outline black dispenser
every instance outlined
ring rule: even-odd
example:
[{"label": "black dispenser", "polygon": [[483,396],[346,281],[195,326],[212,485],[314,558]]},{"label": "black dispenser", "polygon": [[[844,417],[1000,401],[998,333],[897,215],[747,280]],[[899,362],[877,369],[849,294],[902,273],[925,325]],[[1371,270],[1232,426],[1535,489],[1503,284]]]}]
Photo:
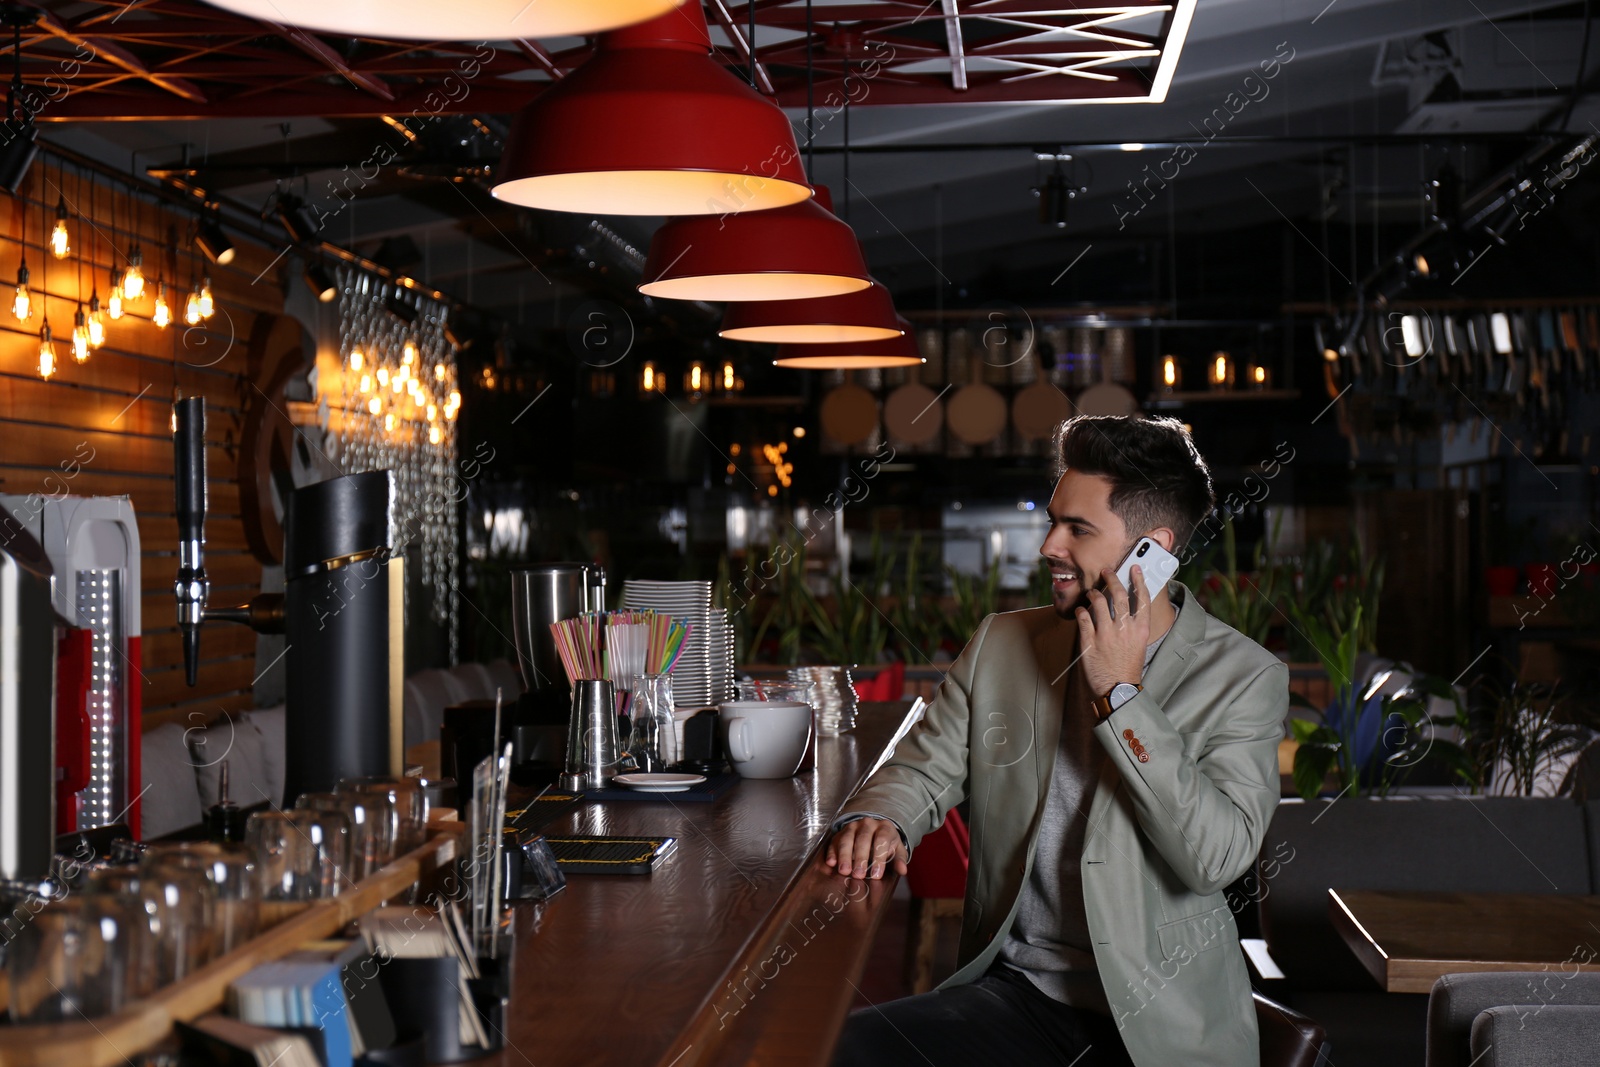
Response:
[{"label": "black dispenser", "polygon": [[400,773],[397,687],[402,657],[400,643],[402,559],[396,554],[395,490],[390,471],[374,471],[342,476],[295,490],[288,498],[285,520],[285,593],[260,595],[238,608],[207,607],[209,589],[203,559],[206,482],[204,397],[190,397],[175,402],[175,471],[181,561],[174,588],[188,683],[196,684],[201,623],[208,620],[236,621],[260,632],[285,634],[286,728],[285,805],[303,792],[332,791],[339,779]]}]

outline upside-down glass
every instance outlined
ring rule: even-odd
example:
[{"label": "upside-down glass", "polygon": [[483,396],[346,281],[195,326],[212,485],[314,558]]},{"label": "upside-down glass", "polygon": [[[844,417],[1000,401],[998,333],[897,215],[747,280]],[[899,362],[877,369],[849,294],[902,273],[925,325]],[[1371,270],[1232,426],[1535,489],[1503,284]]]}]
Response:
[{"label": "upside-down glass", "polygon": [[299,810],[290,814],[296,827],[305,840],[311,856],[311,865],[307,872],[306,886],[311,898],[323,898],[335,896],[353,886],[349,871],[350,826],[348,817],[341,811]]},{"label": "upside-down glass", "polygon": [[213,891],[203,872],[174,861],[170,849],[152,849],[142,854],[139,866],[139,890],[147,920],[156,942],[157,979],[162,984],[180,980],[213,958]]},{"label": "upside-down glass", "polygon": [[679,753],[673,709],[673,688],[671,674],[644,675],[637,681],[634,695],[632,724],[626,750],[641,772],[652,773],[661,772],[679,760]]},{"label": "upside-down glass", "polygon": [[421,845],[425,838],[428,809],[427,796],[418,779],[402,777],[364,777],[343,779],[338,783],[337,792],[341,794],[354,794],[369,798],[384,799],[393,806],[395,832],[393,836],[395,855],[403,854]]},{"label": "upside-down glass", "polygon": [[296,809],[335,812],[342,813],[348,821],[349,844],[347,875],[352,881],[359,882],[392,860],[394,856],[394,831],[393,807],[386,799],[375,802],[359,793],[324,793],[303,793],[296,801]]},{"label": "upside-down glass", "polygon": [[104,894],[80,893],[45,905],[20,925],[7,951],[11,1020],[17,1023],[70,1021],[113,1014],[151,989],[150,945],[142,934],[137,900]]},{"label": "upside-down glass", "polygon": [[198,873],[206,880],[208,890],[212,956],[231,952],[260,931],[260,888],[248,853],[240,849],[205,843],[187,843],[175,845],[158,846],[147,853],[142,863],[144,870],[157,874],[168,868]]}]

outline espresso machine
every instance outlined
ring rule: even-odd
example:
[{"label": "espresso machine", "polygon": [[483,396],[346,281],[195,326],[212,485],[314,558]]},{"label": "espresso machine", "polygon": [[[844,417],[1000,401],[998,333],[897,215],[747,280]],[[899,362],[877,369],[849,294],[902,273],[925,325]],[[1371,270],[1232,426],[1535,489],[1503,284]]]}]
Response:
[{"label": "espresso machine", "polygon": [[204,397],[189,397],[175,402],[175,470],[180,564],[174,587],[188,684],[195,685],[202,623],[213,620],[241,623],[261,632],[285,634],[286,713],[285,804],[304,792],[332,791],[341,778],[400,774],[403,770],[401,699],[403,672],[403,558],[400,552],[394,481],[390,471],[374,471],[341,476],[294,490],[286,500],[284,531],[285,592],[259,595],[245,605],[228,608],[211,607],[203,557],[206,481]]},{"label": "espresso machine", "polygon": [[141,546],[135,512],[130,498],[0,494],[0,541],[19,529],[27,532],[48,562],[54,613],[62,622],[56,640],[54,800],[58,835],[125,823],[137,833],[140,825],[140,732],[141,694],[137,666],[141,661]]},{"label": "espresso machine", "polygon": [[40,543],[15,521],[0,524],[0,900],[24,899],[45,889],[55,845],[55,686],[57,629],[61,622],[52,599],[52,568]]},{"label": "espresso machine", "polygon": [[[572,705],[571,688],[557,652],[550,624],[579,614],[605,610],[606,576],[602,566],[584,563],[552,563],[511,570],[513,635],[520,670],[526,689],[509,708],[506,727],[513,746],[514,779],[521,785],[536,785],[554,781],[564,768]],[[492,726],[486,729],[483,709],[447,709],[442,739],[442,757],[447,767],[455,766],[459,775],[492,746]]]}]

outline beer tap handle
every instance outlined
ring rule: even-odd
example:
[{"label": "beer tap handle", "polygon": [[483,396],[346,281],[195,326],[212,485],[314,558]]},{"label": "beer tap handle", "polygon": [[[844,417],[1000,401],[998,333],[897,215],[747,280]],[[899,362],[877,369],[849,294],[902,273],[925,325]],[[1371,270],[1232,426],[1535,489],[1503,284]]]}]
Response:
[{"label": "beer tap handle", "polygon": [[179,566],[174,585],[178,625],[181,633],[186,681],[190,687],[196,685],[199,660],[200,626],[204,619],[209,584],[204,568],[203,552],[207,489],[205,445],[205,397],[196,396],[179,399],[174,404],[175,507],[179,540]]}]

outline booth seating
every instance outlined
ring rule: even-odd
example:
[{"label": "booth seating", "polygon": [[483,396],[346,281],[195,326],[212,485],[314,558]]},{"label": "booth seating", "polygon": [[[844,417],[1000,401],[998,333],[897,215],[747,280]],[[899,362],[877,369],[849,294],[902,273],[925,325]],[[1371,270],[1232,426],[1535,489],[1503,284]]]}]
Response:
[{"label": "booth seating", "polygon": [[1546,971],[1449,974],[1437,979],[1429,996],[1426,1067],[1546,1067],[1594,1062],[1600,1047],[1600,974],[1557,965]]},{"label": "booth seating", "polygon": [[[188,727],[170,722],[142,734],[140,836],[148,840],[200,823],[205,809],[218,802],[222,759],[229,763],[230,799],[243,808],[267,801],[278,807],[293,799],[284,797],[286,739],[284,706],[226,714],[207,725]],[[419,671],[406,681],[404,700],[407,745],[437,738],[444,707],[465,700],[492,699],[498,686],[508,703],[523,692],[516,666],[503,660],[488,664],[463,664],[455,668]]]},{"label": "booth seating", "polygon": [[1283,978],[1258,983],[1266,992],[1323,1023],[1340,1061],[1382,1067],[1413,1067],[1423,1060],[1427,1041],[1428,997],[1382,991],[1334,929],[1328,915],[1328,889],[1590,894],[1600,885],[1600,800],[1581,804],[1562,798],[1455,797],[1342,798],[1309,803],[1286,799],[1278,808],[1264,839],[1257,905],[1265,947]]}]

